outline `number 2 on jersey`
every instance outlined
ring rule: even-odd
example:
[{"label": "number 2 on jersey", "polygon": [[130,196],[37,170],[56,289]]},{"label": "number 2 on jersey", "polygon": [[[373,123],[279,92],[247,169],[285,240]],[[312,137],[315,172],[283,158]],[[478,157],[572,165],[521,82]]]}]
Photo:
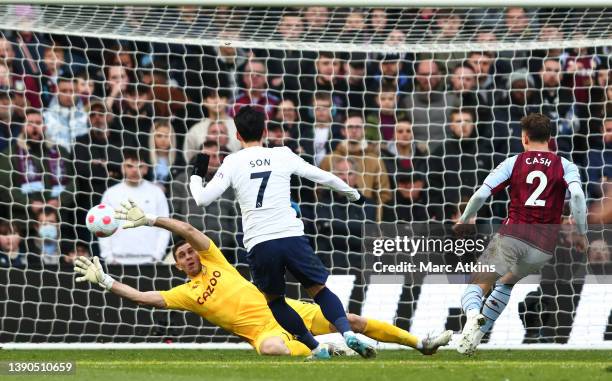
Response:
[{"label": "number 2 on jersey", "polygon": [[537,198],[542,194],[546,187],[547,183],[547,178],[546,174],[541,171],[537,170],[529,173],[525,181],[529,184],[533,184],[535,178],[539,178],[539,183],[534,191],[526,201],[525,204],[527,206],[545,206],[545,200],[541,200]]},{"label": "number 2 on jersey", "polygon": [[256,206],[254,207],[258,208],[262,207],[262,204],[265,191],[269,178],[271,174],[271,171],[265,171],[263,172],[251,173],[250,179],[254,179],[261,178],[262,180],[259,189],[256,201]]}]

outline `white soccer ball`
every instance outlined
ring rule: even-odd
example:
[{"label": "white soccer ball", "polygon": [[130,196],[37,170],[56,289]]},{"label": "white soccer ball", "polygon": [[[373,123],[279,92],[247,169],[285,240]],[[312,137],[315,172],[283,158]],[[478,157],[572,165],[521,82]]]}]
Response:
[{"label": "white soccer ball", "polygon": [[114,217],[114,209],[110,206],[106,204],[100,204],[91,208],[88,212],[86,218],[86,226],[88,230],[98,237],[107,237],[113,234],[118,229],[119,225],[118,221]]}]

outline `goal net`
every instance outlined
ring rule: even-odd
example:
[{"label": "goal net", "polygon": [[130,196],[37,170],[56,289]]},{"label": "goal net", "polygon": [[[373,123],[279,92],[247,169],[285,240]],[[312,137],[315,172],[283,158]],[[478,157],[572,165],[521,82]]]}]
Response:
[{"label": "goal net", "polygon": [[[375,282],[364,269],[368,248],[363,239],[370,229],[394,239],[397,230],[414,223],[444,225],[456,221],[470,196],[501,161],[522,151],[519,119],[534,111],[550,117],[555,131],[550,148],[578,165],[588,199],[591,247],[587,256],[570,249],[514,289],[510,303],[485,340],[490,347],[508,348],[544,344],[566,347],[609,347],[612,342],[612,287],[610,283],[612,203],[612,84],[610,74],[612,46],[612,10],[600,8],[467,8],[321,7],[295,8],[75,5],[1,5],[0,19],[0,345],[19,343],[240,343],[240,339],[190,313],[143,308],[96,287],[75,284],[72,263],[77,255],[97,255],[112,276],[141,290],[163,290],[185,283],[186,276],[172,266],[171,244],[177,239],[159,230],[119,231],[109,238],[96,238],[84,227],[87,210],[101,202],[114,206],[129,195],[148,212],[185,220],[212,238],[232,264],[250,280],[242,240],[242,223],[235,196],[228,192],[205,210],[197,206],[188,192],[189,166],[198,151],[210,154],[209,180],[225,156],[240,149],[232,117],[242,104],[256,104],[267,114],[267,146],[285,146],[311,163],[336,174],[361,192],[364,202],[354,204],[304,179],[292,179],[291,201],[316,251],[331,272],[330,285],[350,312],[387,321],[420,335],[449,328],[459,333],[464,322],[460,302],[463,286],[443,275],[403,276]],[[486,225],[501,223],[506,216],[508,195],[502,192],[483,207],[476,222]],[[307,299],[304,289],[290,276],[287,295]]]}]

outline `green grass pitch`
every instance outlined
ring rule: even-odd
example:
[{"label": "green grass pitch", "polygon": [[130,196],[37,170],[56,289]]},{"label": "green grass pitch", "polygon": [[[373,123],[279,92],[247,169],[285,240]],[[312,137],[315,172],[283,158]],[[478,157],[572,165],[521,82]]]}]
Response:
[{"label": "green grass pitch", "polygon": [[72,375],[0,376],[1,380],[69,380],[104,381],[123,380],[127,381],[232,380],[275,380],[288,381],[309,380],[313,381],[332,380],[350,381],[355,380],[424,380],[428,381],[471,380],[498,380],[502,381],[535,380],[573,381],[578,380],[612,380],[612,351],[532,351],[526,350],[504,351],[481,351],[471,358],[465,358],[453,351],[442,351],[435,356],[425,357],[414,351],[381,351],[377,359],[366,361],[357,357],[339,358],[325,362],[304,362],[301,358],[257,356],[254,351],[236,350],[45,350],[38,351],[0,350],[0,362],[15,360],[22,361],[76,361],[76,373]]}]

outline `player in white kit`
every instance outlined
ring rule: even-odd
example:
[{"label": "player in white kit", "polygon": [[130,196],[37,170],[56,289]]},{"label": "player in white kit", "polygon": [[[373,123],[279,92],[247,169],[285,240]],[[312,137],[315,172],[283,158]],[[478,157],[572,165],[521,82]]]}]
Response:
[{"label": "player in white kit", "polygon": [[365,358],[374,357],[376,353],[373,347],[360,340],[351,329],[345,311],[338,297],[325,286],[329,273],[314,252],[304,232],[304,225],[290,205],[290,176],[295,174],[331,188],[343,194],[353,202],[360,198],[359,192],[349,186],[336,176],[307,163],[286,147],[264,148],[263,143],[266,119],[264,113],[250,106],[243,106],[234,118],[238,137],[244,149],[226,157],[213,179],[203,188],[201,174],[206,169],[197,167],[190,179],[190,191],[198,205],[205,207],[219,197],[230,185],[234,190],[239,202],[242,215],[244,235],[243,241],[248,253],[247,258],[254,283],[266,297],[269,307],[278,323],[312,350],[314,359],[330,358],[326,345],[320,345],[306,327],[302,319],[285,301],[285,273],[288,269],[300,282],[312,298],[320,307],[326,319],[332,323],[343,336],[348,346]]}]

